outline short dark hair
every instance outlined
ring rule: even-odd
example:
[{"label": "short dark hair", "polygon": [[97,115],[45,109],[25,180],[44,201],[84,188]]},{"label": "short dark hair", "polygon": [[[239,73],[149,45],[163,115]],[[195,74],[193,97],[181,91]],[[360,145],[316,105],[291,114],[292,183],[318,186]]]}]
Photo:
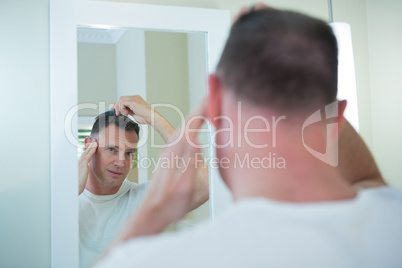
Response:
[{"label": "short dark hair", "polygon": [[227,42],[217,67],[217,75],[225,89],[232,90],[235,96],[257,105],[264,105],[284,111],[297,110],[330,103],[336,100],[337,90],[337,79],[338,53],[337,42],[332,30],[325,22],[296,12],[271,9],[265,9],[251,12],[240,17],[233,25]]},{"label": "short dark hair", "polygon": [[91,137],[95,136],[96,135],[101,131],[106,128],[111,124],[113,124],[126,131],[134,131],[137,135],[138,138],[139,136],[140,129],[138,124],[128,117],[122,114],[118,116],[116,115],[115,110],[109,110],[105,112],[98,115],[95,119],[91,132]]}]

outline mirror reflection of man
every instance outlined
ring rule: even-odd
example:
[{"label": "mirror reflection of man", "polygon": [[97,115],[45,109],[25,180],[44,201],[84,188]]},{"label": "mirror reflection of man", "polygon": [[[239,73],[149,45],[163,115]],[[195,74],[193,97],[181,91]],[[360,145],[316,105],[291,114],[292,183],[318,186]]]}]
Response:
[{"label": "mirror reflection of man", "polygon": [[[127,96],[119,99],[112,108],[117,110],[109,110],[97,117],[93,126],[90,137],[85,138],[85,149],[79,161],[79,208],[80,246],[80,268],[89,267],[100,255],[115,237],[125,221],[136,209],[141,202],[148,188],[149,182],[138,184],[126,180],[136,153],[140,129],[137,123],[126,116],[130,114],[141,124],[151,124],[167,144],[175,130],[166,119],[154,110],[139,96]],[[208,178],[206,169],[199,169],[198,196],[193,199],[190,211],[208,200]],[[153,120],[151,122],[151,113],[154,113]]]}]

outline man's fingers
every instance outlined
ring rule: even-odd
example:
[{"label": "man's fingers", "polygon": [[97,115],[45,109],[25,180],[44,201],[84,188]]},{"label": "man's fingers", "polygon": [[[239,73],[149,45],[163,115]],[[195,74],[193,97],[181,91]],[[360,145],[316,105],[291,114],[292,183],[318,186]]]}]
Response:
[{"label": "man's fingers", "polygon": [[124,106],[123,105],[124,101],[125,103],[125,96],[121,96],[113,105],[111,109],[114,109],[116,113],[117,116],[119,116],[122,112]]},{"label": "man's fingers", "polygon": [[116,103],[116,114],[117,116],[121,114],[122,112],[121,102],[119,101],[117,102]]},{"label": "man's fingers", "polygon": [[117,101],[112,105],[111,109],[115,110],[116,115],[118,116],[120,113],[119,100]]},{"label": "man's fingers", "polygon": [[257,10],[268,9],[272,9],[272,8],[263,3],[259,2],[261,3],[258,3],[252,6],[255,8],[252,10]]},{"label": "man's fingers", "polygon": [[272,9],[272,8],[263,3],[260,2],[251,6],[243,6],[239,11],[233,18],[233,22],[236,22],[240,17],[253,11],[256,11],[266,9]]},{"label": "man's fingers", "polygon": [[125,99],[124,95],[123,97],[120,97],[118,101],[112,106],[115,111],[116,111],[116,115],[118,116],[121,114],[127,116],[133,113],[132,108],[131,110],[130,104],[131,104],[129,100]]},{"label": "man's fingers", "polygon": [[128,116],[130,114],[134,114],[133,112],[128,105],[124,104],[122,104],[121,111],[124,115]]},{"label": "man's fingers", "polygon": [[81,156],[80,161],[84,161],[89,163],[93,156],[96,151],[97,147],[97,142],[95,141],[93,142],[91,142],[84,152],[83,152]]},{"label": "man's fingers", "polygon": [[250,8],[247,6],[243,6],[239,11],[233,18],[233,22],[236,22],[240,17],[249,12]]},{"label": "man's fingers", "polygon": [[95,141],[90,144],[90,149],[88,153],[89,154],[94,154],[97,148],[97,142]]}]

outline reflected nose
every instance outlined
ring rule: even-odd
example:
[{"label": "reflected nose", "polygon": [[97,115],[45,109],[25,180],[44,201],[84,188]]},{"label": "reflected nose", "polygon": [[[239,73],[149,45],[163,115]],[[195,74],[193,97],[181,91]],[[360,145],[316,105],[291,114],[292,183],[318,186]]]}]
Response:
[{"label": "reflected nose", "polygon": [[113,162],[113,165],[120,168],[124,167],[124,159],[120,156],[116,156]]}]

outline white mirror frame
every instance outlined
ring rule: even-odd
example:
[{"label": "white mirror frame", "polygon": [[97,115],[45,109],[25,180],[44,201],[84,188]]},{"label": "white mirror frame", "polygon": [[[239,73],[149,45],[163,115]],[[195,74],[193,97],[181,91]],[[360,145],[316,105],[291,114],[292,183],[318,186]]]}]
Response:
[{"label": "white mirror frame", "polygon": [[220,10],[125,3],[97,1],[75,0],[50,0],[50,58],[51,142],[51,266],[71,268],[78,267],[79,228],[78,223],[78,202],[77,191],[78,187],[77,148],[68,141],[67,135],[77,136],[77,121],[73,120],[70,133],[64,131],[66,118],[71,108],[77,105],[77,25],[90,25],[139,28],[167,31],[190,32],[203,32],[207,34],[207,51],[208,71],[213,73],[229,31],[230,23],[230,16],[228,11]]}]

